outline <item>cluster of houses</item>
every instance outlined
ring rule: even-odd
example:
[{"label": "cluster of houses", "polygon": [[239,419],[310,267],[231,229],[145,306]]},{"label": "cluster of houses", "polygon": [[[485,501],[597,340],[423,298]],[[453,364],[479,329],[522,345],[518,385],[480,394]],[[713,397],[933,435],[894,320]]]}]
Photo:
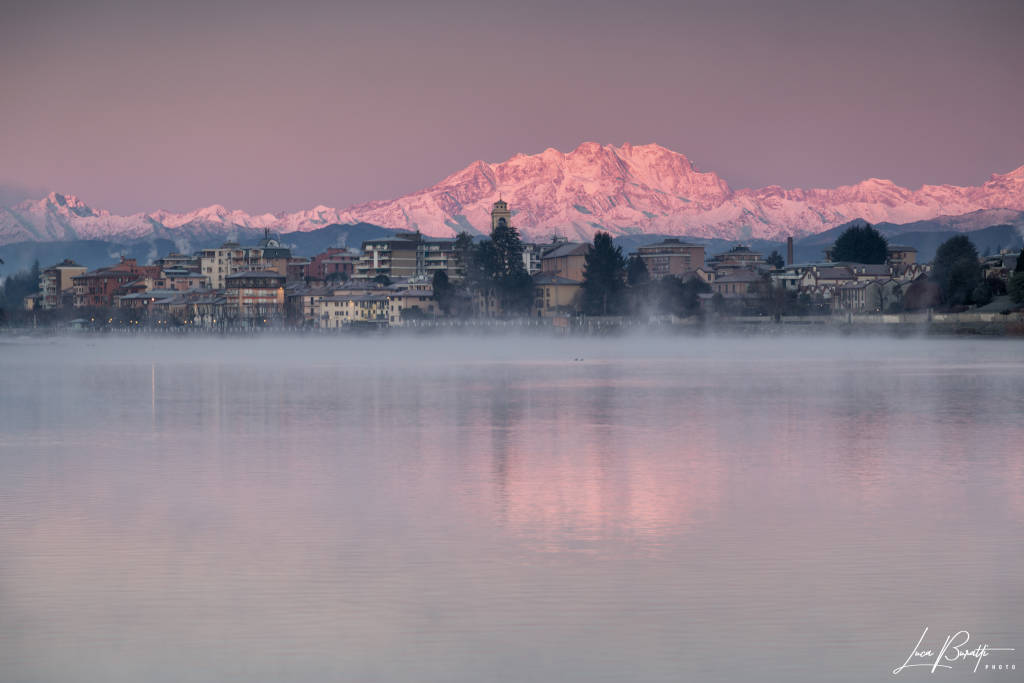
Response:
[{"label": "cluster of houses", "polygon": [[[464,266],[455,240],[427,238],[419,233],[403,233],[362,243],[361,249],[331,248],[311,258],[296,257],[268,233],[255,247],[229,243],[189,255],[172,253],[145,266],[132,259],[91,271],[67,259],[44,270],[40,276],[40,290],[25,305],[45,309],[72,306],[85,309],[124,308],[132,319],[168,324],[172,322],[208,327],[231,324],[253,326],[285,322],[292,325],[335,328],[361,324],[399,326],[413,320],[441,314],[432,289],[434,274],[443,271],[453,283],[464,278]],[[833,311],[879,312],[901,298],[906,287],[928,274],[928,265],[917,263],[915,248],[890,245],[887,263],[874,265],[836,262],[793,264],[793,244],[789,239],[786,263],[769,263],[764,256],[742,245],[707,259],[704,246],[670,238],[636,249],[652,279],[673,275],[683,279],[696,278],[710,285],[711,292],[701,295],[702,305],[711,305],[716,296],[736,307],[762,296],[766,284],[800,295]],[[555,238],[549,244],[524,244],[524,266],[535,282],[532,316],[553,317],[578,312],[588,244]],[[511,224],[511,211],[501,199],[492,206],[492,227]],[[477,314],[497,313],[494,301],[474,301]],[[990,260],[985,269],[1005,268],[1004,260]]]},{"label": "cluster of houses", "polygon": [[763,257],[746,247],[739,246],[711,260],[706,269],[715,272],[710,281],[714,293],[740,304],[761,292],[764,283],[786,292],[794,292],[805,297],[807,301],[834,311],[861,313],[886,311],[893,304],[902,300],[905,289],[928,274],[931,266],[916,262],[917,252],[913,247],[889,245],[886,263],[880,264],[869,264],[827,261],[811,263],[793,263],[791,238],[787,246],[787,262],[782,265],[766,263]]}]

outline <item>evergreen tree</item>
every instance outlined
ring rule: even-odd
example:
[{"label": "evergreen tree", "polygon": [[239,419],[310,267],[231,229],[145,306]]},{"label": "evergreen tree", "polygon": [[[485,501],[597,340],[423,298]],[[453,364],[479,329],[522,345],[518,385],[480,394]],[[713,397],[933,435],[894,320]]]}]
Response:
[{"label": "evergreen tree", "polygon": [[1023,246],[1020,253],[1018,256],[1016,265],[1013,273],[1024,273],[1024,248]]},{"label": "evergreen tree", "polygon": [[975,290],[982,282],[982,273],[977,250],[966,235],[957,235],[944,242],[937,250],[932,272],[932,278],[940,288],[942,301],[948,305],[964,305],[972,302]]},{"label": "evergreen tree", "polygon": [[497,266],[496,279],[501,280],[512,277],[521,272],[525,272],[525,266],[523,260],[523,246],[518,231],[515,227],[500,222],[493,230],[490,235],[497,257]]},{"label": "evergreen tree", "polygon": [[1017,271],[1010,278],[1007,289],[1012,302],[1019,304],[1024,303],[1024,272]]},{"label": "evergreen tree", "polygon": [[493,244],[490,240],[485,240],[469,247],[467,262],[465,268],[465,278],[469,288],[485,296],[489,296],[495,293],[496,287],[496,274],[498,270],[498,256]]},{"label": "evergreen tree", "polygon": [[638,255],[634,254],[629,258],[627,266],[626,282],[630,287],[642,285],[650,281],[649,271],[645,261]]},{"label": "evergreen tree", "polygon": [[533,289],[532,280],[526,270],[523,260],[523,247],[518,231],[513,227],[502,222],[493,228],[489,240],[483,241],[473,250],[470,271],[467,275],[471,286],[485,295],[496,294],[501,303],[502,310],[508,313],[527,313],[533,301]]},{"label": "evergreen tree", "polygon": [[888,255],[888,245],[885,237],[869,224],[862,226],[853,226],[844,231],[836,241],[832,250],[832,260],[836,262],[850,262],[868,264],[881,264],[886,262]]},{"label": "evergreen tree", "polygon": [[593,244],[585,258],[583,274],[583,309],[587,315],[608,315],[617,311],[621,294],[624,288],[625,268],[625,261],[620,247],[614,247],[611,237],[607,232],[599,232],[595,234]]},{"label": "evergreen tree", "polygon": [[528,315],[534,302],[534,288],[533,279],[523,267],[504,278],[501,284],[500,294],[504,311],[522,315]]},{"label": "evergreen tree", "polygon": [[774,268],[779,269],[783,268],[786,265],[782,256],[777,250],[773,250],[767,259],[767,263],[773,266]]},{"label": "evergreen tree", "polygon": [[457,256],[458,266],[463,277],[466,276],[471,259],[474,246],[474,241],[472,236],[466,231],[462,231],[456,237],[454,243],[454,249]]},{"label": "evergreen tree", "polygon": [[39,292],[40,265],[37,259],[29,270],[16,273],[7,277],[0,292],[0,307],[13,311],[23,308],[25,297]]},{"label": "evergreen tree", "polygon": [[438,302],[438,306],[445,315],[449,315],[451,311],[454,294],[454,289],[449,280],[447,273],[442,270],[437,270],[432,277],[432,281],[433,299]]}]

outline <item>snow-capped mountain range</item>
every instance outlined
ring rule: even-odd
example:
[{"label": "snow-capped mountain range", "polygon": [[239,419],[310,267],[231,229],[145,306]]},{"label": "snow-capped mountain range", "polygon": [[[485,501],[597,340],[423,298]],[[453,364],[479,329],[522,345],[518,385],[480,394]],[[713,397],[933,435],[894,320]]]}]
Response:
[{"label": "snow-capped mountain range", "polygon": [[487,232],[491,205],[501,195],[514,211],[514,223],[528,240],[545,241],[554,234],[588,240],[599,229],[617,235],[651,233],[737,240],[761,239],[776,240],[818,233],[859,217],[871,222],[903,223],[987,209],[1024,210],[1024,166],[1005,174],[995,174],[981,186],[926,185],[915,191],[874,177],[854,185],[825,189],[785,189],[778,186],[734,190],[714,172],[700,172],[686,156],[655,144],[613,146],[587,142],[566,154],[552,148],[535,155],[520,154],[499,164],[478,161],[429,188],[393,200],[372,202],[341,209],[319,206],[295,213],[251,214],[217,205],[185,213],[159,211],[122,216],[89,206],[74,196],[52,193],[41,200],[28,200],[0,211],[0,242],[100,239],[135,240],[163,237],[174,240],[234,234],[241,228],[270,229],[278,233],[315,230],[330,224],[368,223],[388,228],[419,230],[428,236],[452,236],[461,231]]}]

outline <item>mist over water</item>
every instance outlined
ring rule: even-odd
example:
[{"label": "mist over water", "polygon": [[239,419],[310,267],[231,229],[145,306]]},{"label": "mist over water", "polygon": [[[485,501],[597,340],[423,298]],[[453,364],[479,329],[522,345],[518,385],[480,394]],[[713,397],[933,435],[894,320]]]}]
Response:
[{"label": "mist over water", "polygon": [[0,681],[487,681],[862,681],[888,679],[926,627],[939,638],[965,628],[993,646],[1024,648],[1024,543],[1024,429],[1021,425],[1024,346],[1012,340],[785,337],[597,338],[388,336],[321,338],[118,338],[10,339],[0,340]]}]

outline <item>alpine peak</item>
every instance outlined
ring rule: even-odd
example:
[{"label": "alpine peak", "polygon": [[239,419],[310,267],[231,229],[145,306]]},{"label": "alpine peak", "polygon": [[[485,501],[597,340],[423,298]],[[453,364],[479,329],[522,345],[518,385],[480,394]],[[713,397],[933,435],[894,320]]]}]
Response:
[{"label": "alpine peak", "polygon": [[995,174],[981,186],[926,185],[914,191],[878,177],[831,189],[787,189],[777,186],[734,190],[713,171],[701,171],[684,155],[655,143],[608,145],[587,140],[567,153],[550,147],[537,154],[517,154],[501,162],[475,161],[430,187],[392,200],[374,201],[342,209],[321,206],[293,213],[253,215],[217,204],[185,213],[162,211],[123,217],[91,209],[75,196],[52,193],[43,200],[25,201],[0,213],[0,242],[81,238],[141,238],[158,230],[199,230],[229,233],[239,227],[268,228],[280,233],[314,230],[328,223],[368,223],[389,228],[418,230],[431,236],[452,236],[462,231],[487,233],[491,207],[501,194],[514,213],[514,223],[528,240],[545,240],[556,234],[587,241],[599,229],[616,235],[649,233],[737,240],[778,239],[821,232],[856,219],[902,223],[987,209],[1024,210],[1024,165],[1006,174]]}]

